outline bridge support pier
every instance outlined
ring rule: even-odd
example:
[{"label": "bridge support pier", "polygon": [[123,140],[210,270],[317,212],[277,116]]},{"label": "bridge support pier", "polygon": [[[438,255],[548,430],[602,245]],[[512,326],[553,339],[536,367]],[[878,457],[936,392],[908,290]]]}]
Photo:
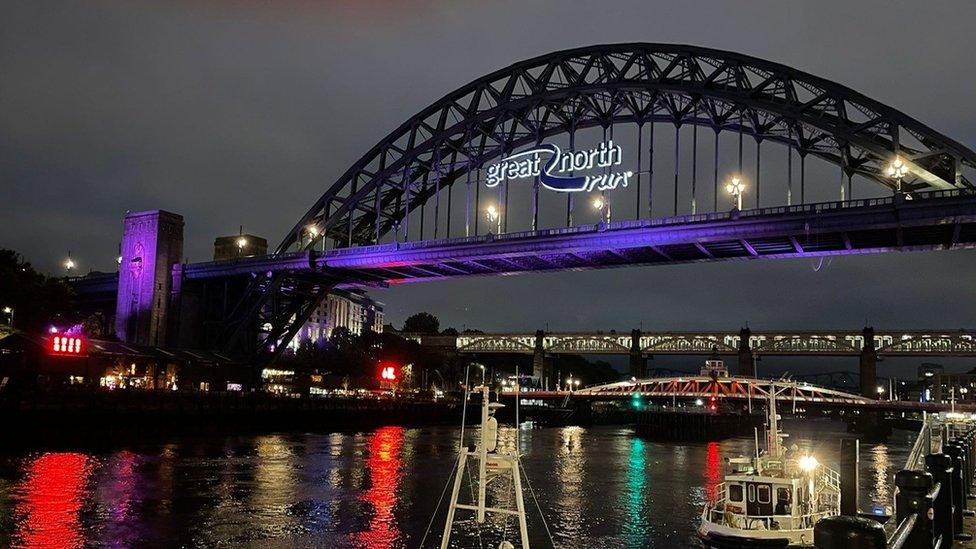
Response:
[{"label": "bridge support pier", "polygon": [[545,333],[541,330],[537,330],[535,334],[535,339],[533,357],[533,374],[539,381],[541,388],[545,388],[548,375],[545,361],[544,344],[544,339]]},{"label": "bridge support pier", "polygon": [[647,367],[647,362],[646,358],[641,351],[640,340],[642,335],[640,330],[634,329],[631,334],[631,343],[629,356],[630,374],[633,378],[641,379],[646,376]]},{"label": "bridge support pier", "polygon": [[872,327],[865,327],[863,331],[863,336],[864,340],[860,356],[859,374],[860,376],[860,391],[863,396],[870,398],[878,398],[876,372],[877,374],[877,354],[874,342],[874,331]]},{"label": "bridge support pier", "polygon": [[746,377],[755,377],[755,357],[750,345],[751,331],[749,328],[742,328],[740,331],[740,338],[738,352],[738,375]]}]

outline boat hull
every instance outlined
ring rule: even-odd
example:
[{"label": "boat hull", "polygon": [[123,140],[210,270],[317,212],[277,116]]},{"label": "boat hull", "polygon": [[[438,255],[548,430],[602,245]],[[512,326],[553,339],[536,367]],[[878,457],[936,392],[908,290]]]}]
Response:
[{"label": "boat hull", "polygon": [[796,531],[772,530],[754,530],[746,531],[706,522],[702,524],[698,531],[699,536],[707,546],[722,549],[747,548],[763,548],[812,547],[813,529]]}]

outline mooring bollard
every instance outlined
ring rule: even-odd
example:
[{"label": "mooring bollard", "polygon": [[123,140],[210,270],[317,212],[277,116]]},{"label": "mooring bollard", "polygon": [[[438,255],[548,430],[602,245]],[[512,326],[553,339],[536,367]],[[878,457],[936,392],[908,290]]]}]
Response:
[{"label": "mooring bollard", "polygon": [[847,516],[858,516],[859,462],[859,439],[842,439],[840,453],[840,487],[841,491],[840,504],[840,514]]},{"label": "mooring bollard", "polygon": [[940,489],[934,503],[934,525],[936,536],[942,540],[942,547],[951,547],[954,536],[953,521],[953,511],[951,490],[952,459],[944,454],[930,454],[925,457],[926,466],[933,478],[933,482],[940,485]]},{"label": "mooring bollard", "polygon": [[952,461],[951,486],[951,494],[953,505],[953,529],[955,534],[954,539],[959,540],[965,540],[972,538],[963,532],[963,512],[964,508],[963,481],[964,474],[962,469],[964,466],[962,455],[963,451],[962,448],[950,442],[943,447],[943,452],[950,457]]},{"label": "mooring bollard", "polygon": [[[963,495],[964,507],[968,509],[969,506],[968,501],[972,496],[972,469],[973,465],[972,458],[972,449],[966,437],[962,436],[958,436],[953,440],[953,444],[957,445],[963,450],[962,457],[964,463],[962,479]],[[971,515],[971,511],[966,513]]]},{"label": "mooring bollard", "polygon": [[911,470],[900,470],[895,477],[895,483],[898,489],[895,500],[897,525],[901,525],[903,521],[913,514],[917,514],[917,519],[914,527],[906,539],[905,547],[919,547],[932,548],[934,543],[933,506],[930,494],[933,484],[933,476],[927,472]]},{"label": "mooring bollard", "polygon": [[823,518],[817,522],[814,528],[814,544],[817,549],[884,549],[887,544],[884,528],[880,523],[866,518],[842,515]]}]

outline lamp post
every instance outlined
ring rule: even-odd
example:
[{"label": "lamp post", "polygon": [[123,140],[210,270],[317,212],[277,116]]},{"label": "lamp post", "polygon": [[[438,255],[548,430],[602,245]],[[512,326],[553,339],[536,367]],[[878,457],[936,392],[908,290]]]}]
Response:
[{"label": "lamp post", "polygon": [[247,239],[243,237],[241,237],[237,240],[238,253],[239,257],[244,255],[244,249],[247,244]]},{"label": "lamp post", "polygon": [[13,327],[14,312],[13,308],[9,306],[5,306],[2,310],[4,314],[8,315],[8,326]]},{"label": "lamp post", "polygon": [[739,177],[732,177],[730,181],[726,186],[726,191],[731,195],[734,207],[741,212],[742,206],[742,196],[745,186],[741,181]]},{"label": "lamp post", "polygon": [[71,257],[71,252],[69,251],[66,259],[63,264],[65,269],[68,274],[76,267],[76,264]]},{"label": "lamp post", "polygon": [[908,165],[897,155],[892,162],[886,167],[885,174],[896,182],[897,187],[896,191],[900,193],[901,189],[902,179],[908,175]]},{"label": "lamp post", "polygon": [[489,223],[493,223],[496,224],[496,234],[501,234],[501,214],[498,208],[493,204],[491,204],[486,207],[485,212],[486,217]]},{"label": "lamp post", "polygon": [[605,200],[603,196],[598,196],[593,200],[592,204],[593,208],[599,211],[601,215],[601,222],[605,223],[609,223],[611,217],[610,205],[609,201]]}]

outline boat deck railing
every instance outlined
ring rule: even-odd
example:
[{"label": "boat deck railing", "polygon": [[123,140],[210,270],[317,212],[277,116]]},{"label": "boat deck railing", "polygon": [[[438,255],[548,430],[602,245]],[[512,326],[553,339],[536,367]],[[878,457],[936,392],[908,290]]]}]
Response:
[{"label": "boat deck railing", "polygon": [[795,530],[813,528],[817,521],[825,517],[838,514],[837,502],[818,501],[818,508],[827,505],[829,508],[813,512],[807,512],[802,514],[768,515],[746,515],[742,513],[727,513],[725,508],[728,501],[726,483],[717,484],[714,498],[706,505],[705,516],[712,523],[725,525],[746,530]]}]

